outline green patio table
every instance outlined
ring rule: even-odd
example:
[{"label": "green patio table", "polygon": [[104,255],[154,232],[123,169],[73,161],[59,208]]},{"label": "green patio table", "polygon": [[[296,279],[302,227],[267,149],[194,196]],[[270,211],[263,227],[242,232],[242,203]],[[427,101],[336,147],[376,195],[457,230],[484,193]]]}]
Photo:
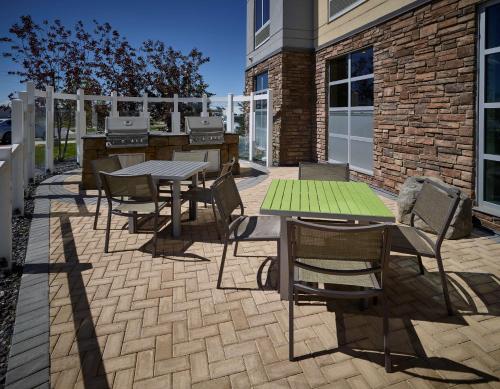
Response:
[{"label": "green patio table", "polygon": [[261,205],[260,214],[280,216],[281,220],[280,245],[279,259],[280,263],[280,291],[281,299],[289,300],[288,281],[288,251],[286,221],[292,217],[309,217],[327,219],[335,219],[354,220],[361,223],[378,222],[395,222],[395,217],[382,201],[366,183],[356,182],[324,181],[285,179],[273,179]]}]

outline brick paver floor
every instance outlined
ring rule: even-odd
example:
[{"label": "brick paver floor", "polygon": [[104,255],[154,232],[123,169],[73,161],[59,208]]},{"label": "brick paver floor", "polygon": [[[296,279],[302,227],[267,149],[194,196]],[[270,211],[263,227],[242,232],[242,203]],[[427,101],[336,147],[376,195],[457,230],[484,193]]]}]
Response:
[{"label": "brick paver floor", "polygon": [[[105,206],[97,231],[92,230],[94,206],[86,204],[78,193],[78,176],[68,177],[66,187],[76,195],[52,199],[50,240],[51,384],[57,388],[201,388],[323,388],[408,387],[417,388],[451,386],[499,387],[500,363],[500,237],[478,233],[466,239],[445,242],[443,252],[456,314],[453,318],[446,316],[435,262],[425,258],[426,275],[419,275],[415,257],[395,256],[391,258],[389,283],[391,343],[395,373],[386,374],[383,368],[380,313],[378,305],[359,312],[357,305],[334,303],[324,306],[301,306],[296,309],[296,353],[308,353],[343,346],[333,352],[295,362],[288,362],[288,304],[281,301],[276,291],[258,289],[257,276],[266,283],[271,256],[277,255],[275,243],[243,243],[236,258],[229,253],[224,275],[224,290],[215,289],[222,248],[217,239],[211,208],[200,208],[197,222],[184,222],[182,240],[171,240],[168,228],[160,234],[161,257],[152,259],[150,252],[151,233],[128,234],[124,217],[113,216],[110,253],[104,254]],[[296,177],[296,168],[273,168],[267,180],[241,193],[248,214],[256,214],[272,177]],[[394,201],[383,199],[394,210]]]}]

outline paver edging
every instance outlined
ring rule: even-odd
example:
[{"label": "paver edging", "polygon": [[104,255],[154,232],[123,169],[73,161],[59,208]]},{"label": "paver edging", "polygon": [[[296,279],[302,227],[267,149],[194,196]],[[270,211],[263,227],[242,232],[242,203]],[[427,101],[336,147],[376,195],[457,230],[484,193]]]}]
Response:
[{"label": "paver edging", "polygon": [[[33,213],[29,233],[28,244],[19,291],[16,310],[16,315],[8,360],[5,389],[43,387],[50,387],[50,362],[49,329],[50,322],[49,307],[49,261],[50,229],[50,189],[48,185],[39,185],[36,190]],[[44,181],[43,184],[51,183],[55,176]]]}]

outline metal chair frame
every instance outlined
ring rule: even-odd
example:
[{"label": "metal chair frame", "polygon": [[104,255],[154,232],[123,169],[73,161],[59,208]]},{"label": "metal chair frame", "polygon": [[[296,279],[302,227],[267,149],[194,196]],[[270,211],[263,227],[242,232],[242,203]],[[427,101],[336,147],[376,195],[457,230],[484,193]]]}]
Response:
[{"label": "metal chair frame", "polygon": [[[298,292],[311,296],[329,299],[361,299],[376,298],[382,300],[385,368],[387,372],[391,372],[392,368],[391,363],[389,341],[389,315],[385,288],[388,259],[390,252],[390,226],[386,224],[363,226],[329,226],[294,220],[287,221],[289,264],[289,289],[290,293],[289,304],[289,358],[291,362],[297,359],[294,355],[294,306],[299,297]],[[334,239],[334,233],[348,234],[369,234],[380,232],[380,256],[376,265],[360,269],[353,270],[324,268],[307,264],[298,260],[297,252],[299,248],[297,241],[297,233],[300,233],[300,229],[304,229],[317,232],[322,232],[328,237],[328,233],[332,233],[332,239]],[[296,267],[320,274],[343,276],[369,275],[373,281],[375,287],[369,289],[348,291],[342,290],[323,289],[314,283],[303,283],[295,280]],[[331,257],[327,259],[326,254],[321,257],[322,259],[343,260],[334,256],[335,240],[330,240],[332,244]],[[344,259],[348,261],[356,261],[356,259]],[[363,259],[359,257],[358,261]],[[361,243],[360,239],[356,240]],[[305,259],[302,255],[300,258]]]},{"label": "metal chair frame", "polygon": [[[111,173],[118,170],[122,168],[122,166],[118,156],[117,155],[110,157],[91,161],[92,169],[95,181],[96,187],[98,191],[97,200],[96,210],[94,220],[93,229],[96,230],[97,228],[98,218],[100,213],[100,209],[103,189],[101,180],[99,174],[102,171],[107,173]],[[109,161],[111,169],[106,166]]]},{"label": "metal chair frame", "polygon": [[[446,307],[448,314],[453,316],[453,311],[449,295],[448,286],[441,253],[441,247],[456,210],[460,201],[460,191],[455,188],[447,188],[433,181],[426,179],[423,184],[422,189],[417,196],[416,200],[412,209],[410,219],[410,225],[418,235],[420,239],[426,243],[433,250],[433,255],[420,252],[413,246],[401,247],[393,244],[392,251],[412,255],[416,255],[419,265],[420,273],[424,275],[425,271],[422,261],[422,256],[436,259],[441,280]],[[432,191],[439,191],[448,198],[448,209],[444,210],[444,219],[436,224],[434,218],[435,212],[427,207],[428,200],[424,196],[432,196]],[[415,216],[424,221],[438,235],[434,241],[415,226]],[[434,203],[429,205],[434,208],[439,205]]]},{"label": "metal chair frame", "polygon": [[[237,256],[238,242],[243,241],[277,241],[277,252],[279,257],[280,247],[280,239],[279,234],[274,237],[267,237],[263,238],[248,236],[239,236],[235,233],[248,216],[244,215],[244,207],[231,171],[215,180],[211,188],[213,194],[212,199],[212,206],[214,210],[214,215],[217,225],[220,218],[222,225],[222,231],[219,230],[224,245],[221,263],[217,283],[217,288],[220,289],[221,287],[223,271],[227,254],[228,244],[235,243],[233,255]],[[223,195],[218,189],[223,185],[227,185],[231,193]],[[255,216],[252,218],[266,218],[270,221],[272,217],[264,216]],[[232,214],[236,209],[240,209],[240,214],[236,216]],[[233,197],[228,199],[228,195]],[[219,214],[219,219],[216,215]]]},{"label": "metal chair frame", "polygon": [[[111,220],[112,214],[122,216],[135,217],[139,215],[154,215],[153,238],[153,245],[152,256],[156,258],[157,250],[157,237],[159,224],[158,222],[160,211],[169,203],[165,202],[159,205],[158,191],[151,175],[149,174],[141,175],[117,176],[112,174],[101,172],[100,176],[106,195],[108,203],[108,211],[105,242],[105,253],[109,253],[109,241]],[[129,181],[145,179],[147,183],[148,193],[140,198],[134,197],[134,193],[122,193],[118,196],[115,195],[108,180],[119,177],[122,180],[131,180]],[[143,204],[154,203],[154,211],[146,213],[131,212],[122,212],[113,207],[113,203],[124,204]]]}]

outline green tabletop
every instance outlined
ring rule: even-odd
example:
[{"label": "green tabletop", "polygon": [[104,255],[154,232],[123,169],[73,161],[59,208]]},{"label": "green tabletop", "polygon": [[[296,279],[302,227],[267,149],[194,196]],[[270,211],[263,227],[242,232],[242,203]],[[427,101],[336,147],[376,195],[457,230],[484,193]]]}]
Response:
[{"label": "green tabletop", "polygon": [[394,215],[366,183],[356,182],[324,181],[284,179],[276,179],[272,181],[261,207],[261,214],[285,216],[297,216],[342,219],[366,221],[372,221],[391,222],[395,221]]}]

